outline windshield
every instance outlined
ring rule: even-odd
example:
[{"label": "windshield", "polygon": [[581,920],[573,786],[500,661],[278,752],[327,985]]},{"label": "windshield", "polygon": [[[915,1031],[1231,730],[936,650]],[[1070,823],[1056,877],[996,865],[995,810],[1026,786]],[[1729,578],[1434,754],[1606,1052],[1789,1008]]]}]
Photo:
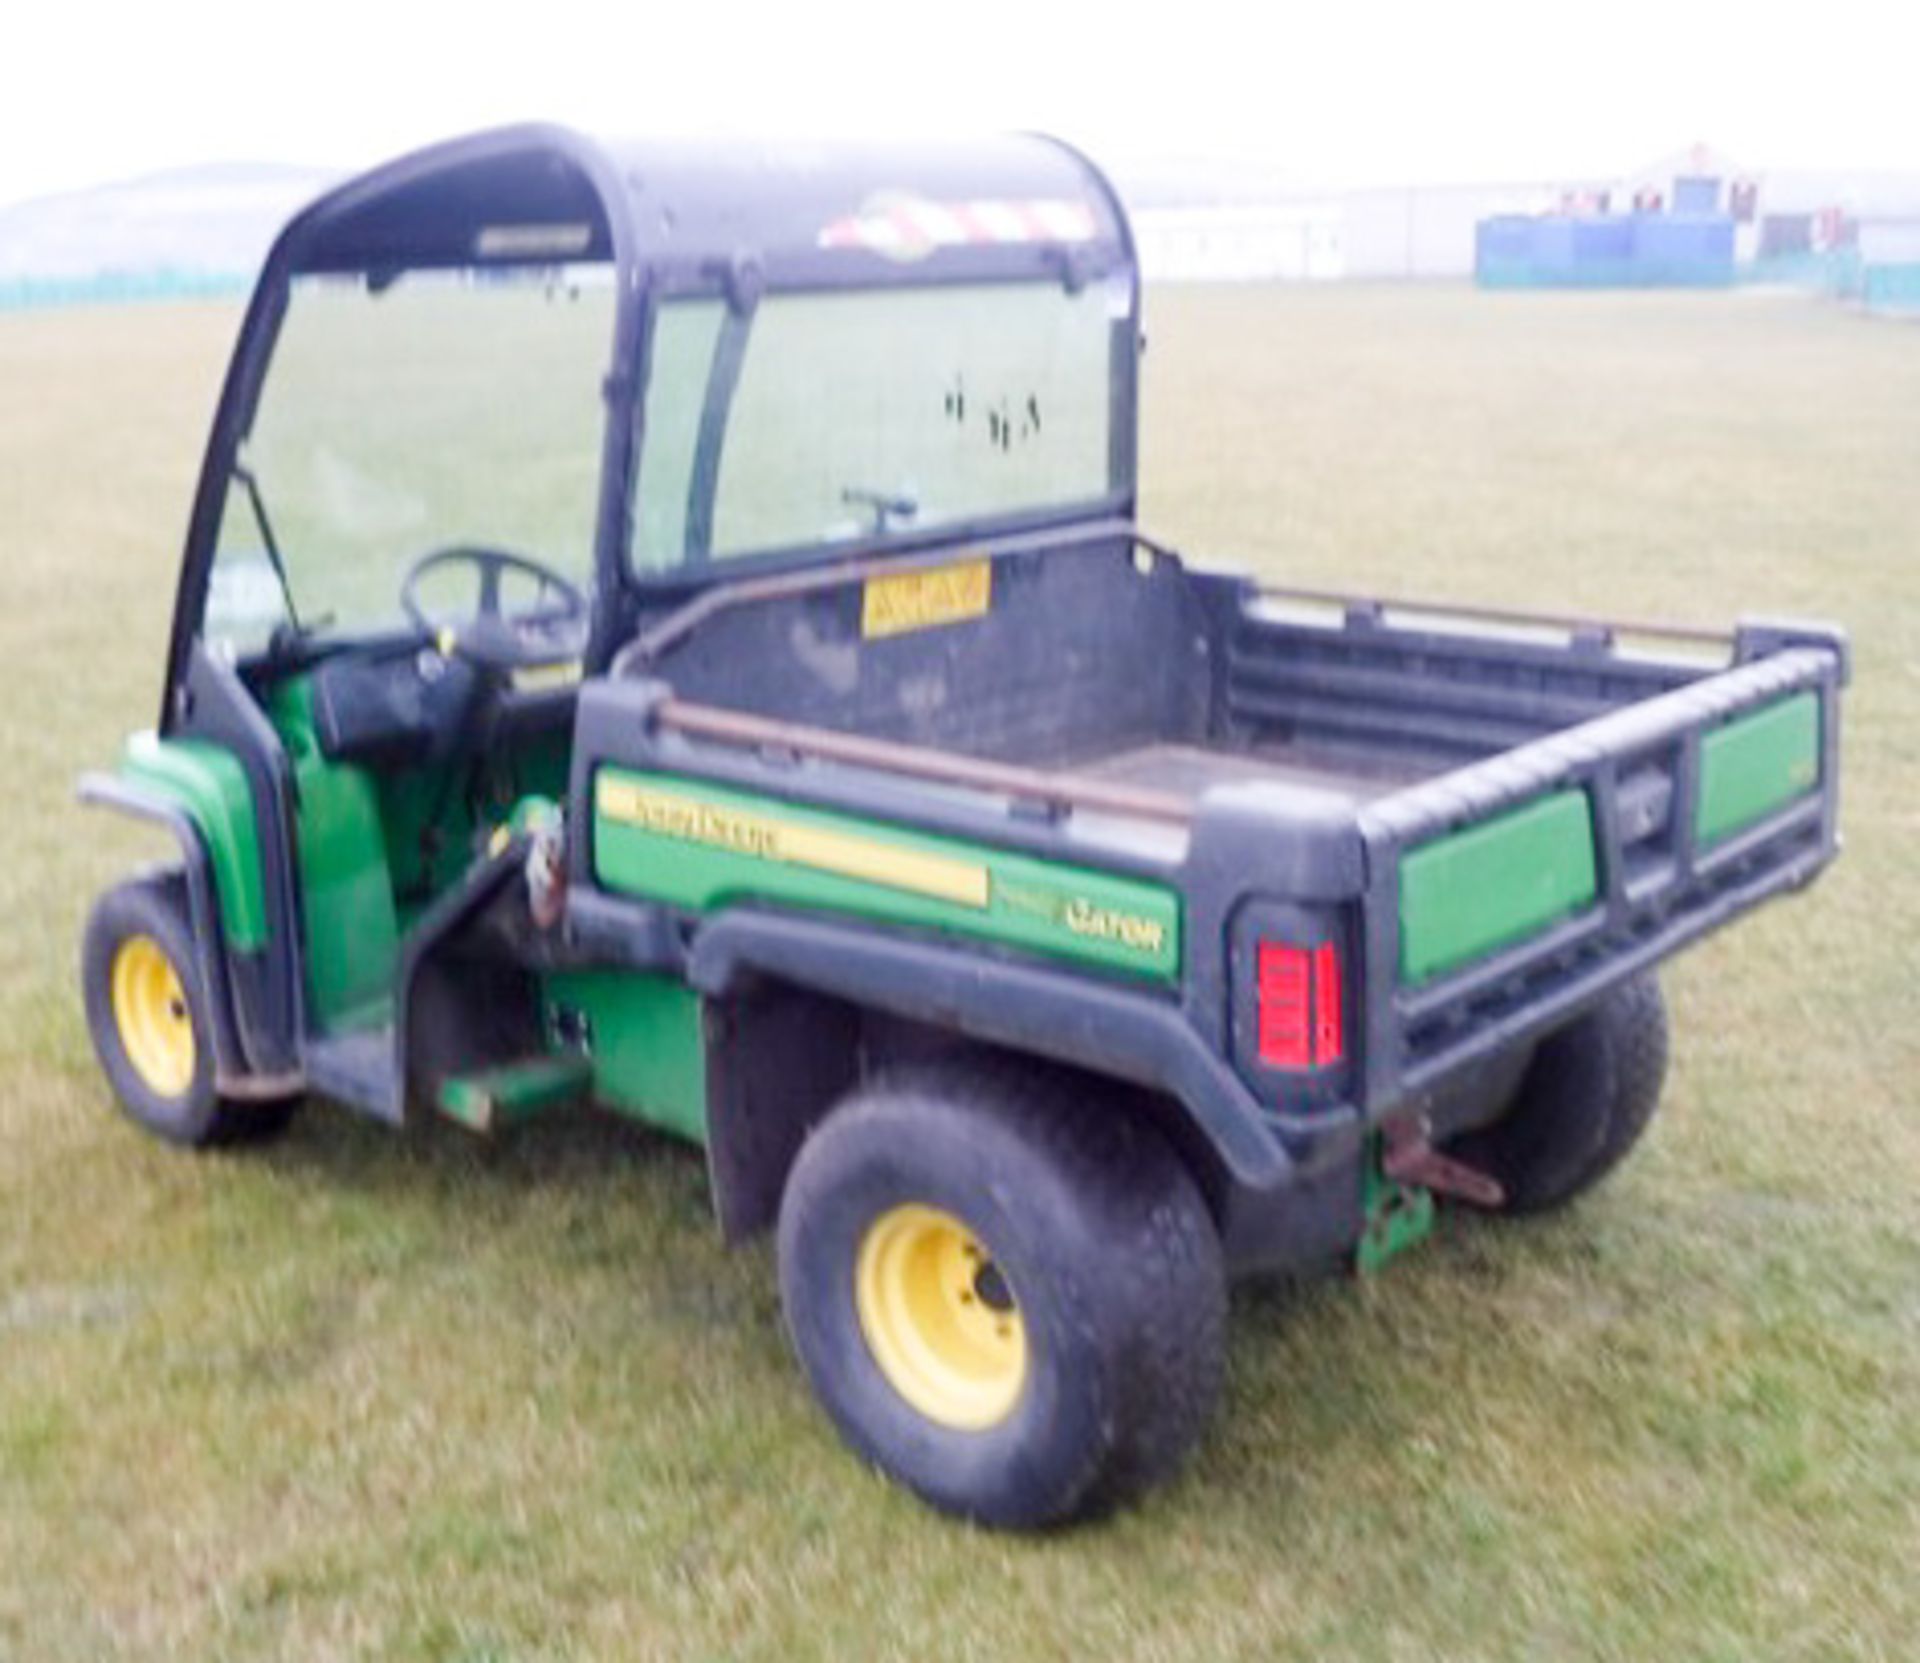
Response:
[{"label": "windshield", "polygon": [[1111,478],[1114,331],[1126,329],[1127,292],[1096,284],[1073,294],[1055,282],[767,295],[749,316],[732,312],[718,298],[669,301],[659,309],[651,356],[636,516],[635,566],[657,574],[716,559],[833,544],[880,534],[907,534],[1098,502],[1126,483]]},{"label": "windshield", "polygon": [[[533,557],[585,587],[590,579],[604,416],[602,385],[610,359],[615,291],[606,266],[412,272],[383,285],[358,277],[296,279],[240,461],[255,482],[300,623],[308,629],[359,633],[401,626],[401,583],[414,561],[438,548],[479,544]],[[238,480],[228,497],[208,596],[206,634],[240,651],[257,651],[288,612],[255,504]],[[471,597],[448,594],[448,610],[471,610]]]}]

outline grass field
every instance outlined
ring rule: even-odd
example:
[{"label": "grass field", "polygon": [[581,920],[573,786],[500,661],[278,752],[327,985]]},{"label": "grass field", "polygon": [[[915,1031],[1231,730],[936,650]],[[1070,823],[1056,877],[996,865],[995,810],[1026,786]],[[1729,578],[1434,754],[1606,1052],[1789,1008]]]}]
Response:
[{"label": "grass field", "polygon": [[723,1253],[707,1220],[698,1158],[639,1132],[583,1120],[534,1126],[499,1148],[442,1135],[410,1143],[320,1109],[269,1153],[195,1160],[158,1149],[116,1118],[86,1045],[75,988],[76,932],[91,894],[152,848],[137,831],[70,806],[68,780],[150,717],[190,479],[236,314],[215,304],[0,317],[0,733],[11,812],[0,883],[0,1658],[1094,1657],[1316,1659],[1910,1659],[1920,1651],[1920,334],[1785,297],[1537,295],[1351,288],[1166,293],[1150,307],[1147,520],[1195,556],[1317,584],[1718,622],[1739,611],[1833,615],[1854,629],[1843,862],[1818,888],[1695,952],[1671,973],[1678,1051],[1663,1119],[1620,1178],[1562,1218],[1526,1228],[1460,1221],[1375,1283],[1241,1291],[1219,1424],[1182,1480],[1108,1525],[1040,1540],[997,1539],[937,1519],[844,1456],[785,1352],[766,1249]]}]

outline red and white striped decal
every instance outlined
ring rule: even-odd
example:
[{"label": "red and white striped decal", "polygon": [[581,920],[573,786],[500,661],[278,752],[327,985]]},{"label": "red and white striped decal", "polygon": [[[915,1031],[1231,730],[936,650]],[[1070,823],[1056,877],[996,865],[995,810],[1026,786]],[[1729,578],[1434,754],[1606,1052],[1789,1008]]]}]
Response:
[{"label": "red and white striped decal", "polygon": [[862,248],[900,261],[923,258],[940,247],[1044,243],[1067,244],[1091,242],[1098,232],[1093,212],[1085,203],[1066,199],[974,200],[942,203],[919,197],[889,194],[873,198],[859,213],[834,220],[820,231],[816,244],[823,249]]}]

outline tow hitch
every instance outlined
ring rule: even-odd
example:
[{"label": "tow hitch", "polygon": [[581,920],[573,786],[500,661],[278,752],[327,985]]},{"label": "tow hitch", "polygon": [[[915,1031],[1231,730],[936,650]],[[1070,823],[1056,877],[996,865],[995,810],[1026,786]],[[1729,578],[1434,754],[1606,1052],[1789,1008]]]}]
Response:
[{"label": "tow hitch", "polygon": [[1379,1161],[1383,1176],[1401,1185],[1417,1187],[1435,1196],[1458,1200],[1483,1209],[1499,1209],[1506,1199],[1501,1184],[1488,1174],[1444,1154],[1432,1145],[1428,1126],[1423,1120],[1393,1123],[1384,1130]]},{"label": "tow hitch", "polygon": [[1356,1252],[1356,1264],[1361,1273],[1372,1273],[1431,1233],[1437,1196],[1488,1209],[1500,1207],[1505,1195],[1496,1179],[1435,1149],[1425,1120],[1411,1119],[1390,1123],[1372,1141],[1365,1162],[1363,1184],[1364,1230]]}]

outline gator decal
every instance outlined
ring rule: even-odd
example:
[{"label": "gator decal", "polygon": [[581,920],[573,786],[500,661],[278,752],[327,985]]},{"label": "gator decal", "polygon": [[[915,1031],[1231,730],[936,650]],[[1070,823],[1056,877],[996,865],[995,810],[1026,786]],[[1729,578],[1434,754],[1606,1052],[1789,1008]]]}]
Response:
[{"label": "gator decal", "polygon": [[869,578],[863,588],[861,629],[864,639],[883,638],[983,616],[991,609],[992,563],[983,559],[922,570]]},{"label": "gator decal", "polygon": [[933,928],[1162,980],[1172,980],[1179,964],[1179,913],[1174,895],[1157,885],[788,804],[690,780],[607,769],[596,777],[594,837],[597,878],[608,887],[703,911],[746,898],[852,913],[882,921]]},{"label": "gator decal", "polygon": [[1159,917],[1099,905],[1082,894],[1064,895],[1057,887],[1031,887],[1002,877],[995,887],[996,898],[1006,910],[1021,912],[1079,936],[1121,942],[1127,947],[1150,953],[1158,953],[1168,942],[1166,925]]}]

